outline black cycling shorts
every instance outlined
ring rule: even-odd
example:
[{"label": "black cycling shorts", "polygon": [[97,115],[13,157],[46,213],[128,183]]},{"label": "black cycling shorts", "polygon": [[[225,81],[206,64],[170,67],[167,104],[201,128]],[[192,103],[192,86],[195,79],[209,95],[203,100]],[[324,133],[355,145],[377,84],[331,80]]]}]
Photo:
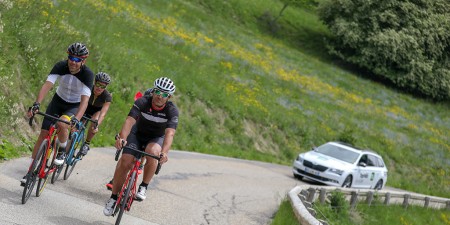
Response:
[{"label": "black cycling shorts", "polygon": [[[66,115],[70,117],[74,116],[78,110],[79,106],[80,103],[69,103],[65,101],[60,97],[56,94],[54,94],[54,95],[46,110],[46,114],[52,115],[58,117],[63,116],[61,115]],[[49,130],[51,123],[52,125],[52,120],[47,118],[44,118],[41,128],[41,129],[45,130]]]},{"label": "black cycling shorts", "polygon": [[[130,133],[127,138],[127,142],[126,146],[131,148],[138,149],[138,150],[145,151],[146,146],[151,143],[155,143],[161,146],[162,147],[164,139],[164,136],[147,136],[143,137],[138,135],[137,132],[136,126],[133,126]],[[129,154],[133,155],[138,158],[140,158],[138,153],[135,151],[124,148],[122,154]]]}]

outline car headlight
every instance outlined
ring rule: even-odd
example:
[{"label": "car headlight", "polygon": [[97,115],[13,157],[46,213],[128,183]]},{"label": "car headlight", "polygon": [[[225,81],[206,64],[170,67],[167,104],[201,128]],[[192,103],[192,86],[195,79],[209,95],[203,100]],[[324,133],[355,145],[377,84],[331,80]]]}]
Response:
[{"label": "car headlight", "polygon": [[296,161],[300,161],[298,162],[303,163],[303,159],[304,160],[302,156],[300,155],[298,155],[296,159]]},{"label": "car headlight", "polygon": [[344,171],[342,170],[330,168],[329,171],[329,172],[334,173],[340,175],[342,175]]}]

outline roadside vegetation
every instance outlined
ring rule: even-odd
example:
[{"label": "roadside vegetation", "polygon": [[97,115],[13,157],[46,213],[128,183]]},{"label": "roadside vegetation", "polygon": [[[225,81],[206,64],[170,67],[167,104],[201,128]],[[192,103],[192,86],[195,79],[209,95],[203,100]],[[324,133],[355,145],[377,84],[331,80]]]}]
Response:
[{"label": "roadside vegetation", "polygon": [[[114,135],[120,128],[132,104],[134,94],[151,86],[154,79],[165,75],[175,81],[177,89],[173,100],[180,110],[180,123],[172,149],[178,149],[281,164],[291,165],[297,154],[331,140],[349,141],[359,147],[372,149],[382,155],[389,169],[388,186],[435,196],[450,198],[450,118],[448,102],[431,102],[413,97],[367,79],[357,70],[349,70],[339,61],[328,55],[323,40],[332,35],[319,19],[315,11],[287,7],[276,24],[270,23],[284,5],[277,1],[240,0],[222,1],[217,0],[149,1],[143,0],[127,1],[89,0],[81,1],[54,1],[0,0],[0,141],[0,159],[8,159],[30,154],[31,148],[38,133],[40,121],[31,129],[28,125],[24,113],[33,102],[53,63],[66,57],[65,48],[77,40],[86,43],[91,52],[87,65],[95,72],[104,71],[112,76],[113,82],[108,88],[113,94],[113,102],[104,124],[93,142],[93,146],[112,146]],[[46,106],[50,99],[50,93],[42,105]]]},{"label": "roadside vegetation", "polygon": [[[425,208],[421,206],[410,206],[405,208],[401,205],[391,205],[387,206],[382,202],[378,201],[374,201],[370,206],[364,202],[357,204],[355,208],[351,210],[349,203],[341,192],[334,191],[330,196],[329,201],[323,204],[317,202],[312,206],[316,211],[316,218],[327,222],[331,225],[371,225],[388,224],[411,225],[420,225],[424,224],[431,225],[450,225],[450,211],[447,209],[441,209]],[[281,204],[279,209],[270,225],[296,225],[298,222],[293,211],[291,204],[288,200],[284,200]]]}]

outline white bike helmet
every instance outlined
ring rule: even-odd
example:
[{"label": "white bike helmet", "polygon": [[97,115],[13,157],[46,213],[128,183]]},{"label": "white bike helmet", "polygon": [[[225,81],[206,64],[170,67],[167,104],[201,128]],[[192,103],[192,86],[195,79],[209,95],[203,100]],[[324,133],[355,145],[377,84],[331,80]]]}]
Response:
[{"label": "white bike helmet", "polygon": [[166,77],[162,77],[157,79],[154,81],[154,88],[161,90],[161,91],[169,93],[171,95],[173,95],[175,91],[176,88],[173,81]]}]

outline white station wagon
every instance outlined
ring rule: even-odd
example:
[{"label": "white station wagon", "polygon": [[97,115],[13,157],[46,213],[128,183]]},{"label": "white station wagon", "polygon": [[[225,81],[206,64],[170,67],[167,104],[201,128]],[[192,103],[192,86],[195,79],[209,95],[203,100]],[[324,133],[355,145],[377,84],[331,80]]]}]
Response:
[{"label": "white station wagon", "polygon": [[333,186],[352,188],[368,188],[380,190],[384,187],[387,181],[387,169],[381,156],[370,150],[361,150],[341,142],[329,142],[307,152],[299,154],[293,164],[293,176],[301,180],[304,176],[309,179]]}]

